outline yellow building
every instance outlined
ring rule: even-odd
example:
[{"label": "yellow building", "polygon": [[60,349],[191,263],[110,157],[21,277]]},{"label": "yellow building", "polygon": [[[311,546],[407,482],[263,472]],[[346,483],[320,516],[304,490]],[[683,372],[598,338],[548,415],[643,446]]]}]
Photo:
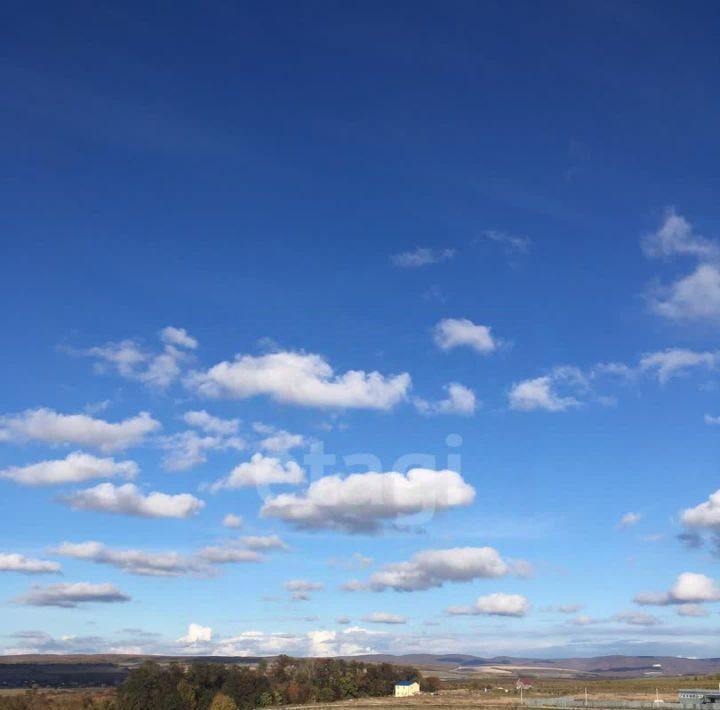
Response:
[{"label": "yellow building", "polygon": [[394,693],[394,697],[402,697],[411,696],[420,693],[420,688],[418,683],[414,681],[401,681],[395,684]]}]

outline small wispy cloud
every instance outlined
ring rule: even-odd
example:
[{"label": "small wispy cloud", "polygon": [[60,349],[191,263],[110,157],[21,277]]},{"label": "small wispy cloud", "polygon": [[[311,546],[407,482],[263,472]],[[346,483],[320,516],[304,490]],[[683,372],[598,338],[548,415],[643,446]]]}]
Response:
[{"label": "small wispy cloud", "polygon": [[400,268],[418,268],[452,259],[456,254],[456,250],[451,248],[439,249],[435,249],[424,247],[418,247],[413,250],[399,253],[391,256],[390,259],[393,265]]}]

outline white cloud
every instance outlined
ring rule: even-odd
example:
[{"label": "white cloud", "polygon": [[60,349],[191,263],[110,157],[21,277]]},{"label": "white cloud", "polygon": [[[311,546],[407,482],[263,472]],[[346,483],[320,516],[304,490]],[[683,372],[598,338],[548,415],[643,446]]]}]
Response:
[{"label": "white cloud", "polygon": [[190,644],[195,644],[203,642],[210,642],[213,634],[211,627],[205,627],[191,622],[188,627],[188,631],[186,635],[177,640],[181,643]]},{"label": "white cloud", "polygon": [[384,612],[373,612],[363,617],[363,621],[373,623],[386,624],[391,625],[404,624],[408,622],[405,616]]},{"label": "white cloud", "polygon": [[476,396],[472,390],[458,383],[451,383],[445,386],[448,395],[445,399],[435,402],[431,402],[416,397],[413,401],[418,411],[424,414],[451,414],[470,415],[475,412],[477,405]]},{"label": "white cloud", "polygon": [[254,550],[270,550],[274,549],[283,550],[288,550],[288,545],[277,535],[269,535],[265,536],[245,536],[241,538],[242,543],[249,549]]},{"label": "white cloud", "polygon": [[370,583],[373,590],[383,591],[389,588],[399,591],[419,591],[442,586],[447,582],[466,582],[482,578],[498,578],[511,574],[514,570],[513,566],[505,561],[495,549],[490,547],[466,547],[464,548],[438,549],[425,550],[417,553],[408,561],[386,564],[382,569],[371,576]]},{"label": "white cloud", "polygon": [[373,640],[386,638],[384,632],[367,630],[362,627],[349,627],[338,631],[321,630],[311,631],[305,634],[295,634],[278,632],[270,633],[254,630],[245,631],[237,636],[224,639],[208,651],[221,655],[230,655],[247,656],[287,654],[303,657],[324,657],[347,656],[376,653],[376,649],[371,645]]},{"label": "white cloud", "polygon": [[447,248],[439,250],[422,247],[418,247],[412,251],[402,252],[391,256],[391,262],[396,266],[402,268],[416,268],[437,263],[451,259],[455,256],[455,250]]},{"label": "white cloud", "polygon": [[224,517],[223,522],[223,526],[228,528],[235,529],[239,529],[243,527],[244,523],[243,517],[230,513]]},{"label": "white cloud", "polygon": [[387,377],[378,372],[350,371],[337,376],[327,361],[319,355],[296,352],[275,352],[259,356],[240,355],[232,362],[224,361],[203,372],[192,373],[187,380],[187,384],[201,395],[209,397],[223,397],[243,399],[261,395],[266,395],[279,402],[297,405],[319,407],[389,409],[405,399],[411,384],[411,377],[406,373]]},{"label": "white cloud", "polygon": [[45,560],[28,558],[22,555],[15,553],[0,553],[0,572],[17,572],[25,574],[59,573],[61,570],[61,565],[57,562]]},{"label": "white cloud", "polygon": [[555,379],[551,376],[542,376],[537,378],[526,380],[512,385],[508,396],[511,409],[522,411],[544,410],[552,412],[560,412],[580,405],[580,401],[573,396],[560,396],[555,390]]},{"label": "white cloud", "polygon": [[704,422],[709,425],[720,425],[720,416],[713,416],[708,414],[704,414]]},{"label": "white cloud", "polygon": [[629,611],[631,612],[622,612],[617,614],[612,618],[616,621],[633,626],[644,626],[642,627],[656,626],[662,624],[661,620],[654,616],[641,612]]},{"label": "white cloud", "polygon": [[457,319],[449,318],[439,321],[434,328],[433,334],[436,345],[443,350],[448,350],[462,346],[467,346],[482,354],[489,354],[497,350],[500,343],[493,336],[489,326],[475,324],[468,319]]},{"label": "white cloud", "polygon": [[720,256],[720,247],[717,242],[695,234],[689,222],[673,210],[669,210],[659,231],[642,239],[642,247],[648,257],[690,256],[698,260],[698,264],[692,271],[666,286],[658,288],[649,296],[650,306],[659,315],[676,320],[708,320],[717,321],[720,316],[720,268],[717,261]]},{"label": "white cloud", "polygon": [[12,415],[0,416],[0,441],[22,442],[27,441],[39,441],[50,444],[73,444],[94,447],[106,452],[126,449],[142,442],[145,436],[158,430],[161,425],[146,412],[142,412],[136,416],[114,423],[82,414],[64,415],[47,408],[39,408]]},{"label": "white cloud", "polygon": [[113,566],[127,573],[145,576],[173,577],[204,571],[204,566],[191,557],[186,557],[173,552],[151,553],[136,549],[125,549],[115,550],[95,540],[79,543],[64,542],[50,552],[55,555],[90,561],[95,563]]},{"label": "white cloud", "polygon": [[73,452],[64,459],[58,460],[47,460],[21,467],[11,467],[0,471],[0,478],[12,480],[23,485],[36,486],[83,482],[89,480],[99,478],[110,478],[116,476],[131,478],[135,477],[139,470],[137,464],[132,461],[116,461],[112,458],[100,458],[80,452]]},{"label": "white cloud", "polygon": [[299,434],[292,434],[284,430],[278,430],[273,434],[261,440],[260,445],[264,450],[276,453],[283,453],[295,448],[305,445],[305,440],[303,436]]},{"label": "white cloud", "polygon": [[163,466],[166,470],[175,471],[184,471],[206,462],[208,452],[215,451],[222,451],[230,449],[238,451],[246,449],[246,441],[236,436],[226,437],[218,435],[212,435],[200,436],[195,431],[189,430],[171,435],[162,439],[161,446],[170,452],[163,460]]},{"label": "white cloud", "polygon": [[679,575],[675,584],[669,592],[654,592],[637,594],[635,598],[635,602],[642,605],[651,605],[696,604],[707,602],[720,601],[720,587],[710,578],[702,574],[686,572]]},{"label": "white cloud", "polygon": [[531,240],[527,237],[521,237],[494,230],[485,230],[481,235],[482,238],[498,243],[505,247],[507,251],[521,254],[525,254],[530,250]]},{"label": "white cloud", "polygon": [[316,481],[302,494],[280,494],[267,500],[261,510],[261,516],[280,518],[301,528],[316,529],[336,529],[351,532],[376,532],[383,521],[410,515],[424,511],[438,511],[468,505],[474,500],[475,490],[458,473],[448,470],[437,471],[415,467],[405,475],[397,472],[353,474],[343,478],[337,475],[327,476]]},{"label": "white cloud", "polygon": [[233,546],[210,546],[200,550],[194,554],[196,557],[206,562],[213,564],[219,564],[252,563],[261,562],[263,559],[256,551]]},{"label": "white cloud", "polygon": [[693,617],[697,618],[701,617],[705,617],[709,615],[709,611],[701,604],[682,604],[677,609],[677,615],[685,617]]},{"label": "white cloud", "polygon": [[695,234],[691,224],[682,216],[678,214],[673,207],[666,211],[664,221],[656,232],[646,235],[640,243],[646,256],[653,258],[683,255],[705,258],[717,256],[719,252],[717,243]]},{"label": "white cloud", "polygon": [[167,327],[160,331],[159,336],[164,345],[164,349],[158,353],[151,353],[143,349],[135,340],[129,339],[93,347],[80,352],[80,354],[95,359],[97,371],[104,372],[110,368],[126,379],[135,380],[154,387],[163,388],[167,387],[179,377],[182,371],[182,365],[191,359],[187,351],[196,349],[198,344],[196,339],[191,337],[183,328]]},{"label": "white cloud", "polygon": [[339,587],[341,591],[350,592],[354,592],[367,590],[370,586],[366,583],[356,579],[352,579],[347,581],[343,583]]},{"label": "white cloud", "polygon": [[583,606],[582,604],[561,604],[556,607],[553,610],[563,614],[574,614],[581,610]]},{"label": "white cloud", "polygon": [[478,598],[473,606],[467,607],[460,607],[456,606],[450,607],[446,610],[449,615],[480,615],[514,617],[522,617],[526,616],[529,610],[530,606],[526,597],[516,594],[493,593],[489,595]]},{"label": "white cloud", "polygon": [[621,530],[630,528],[635,526],[639,522],[641,517],[640,514],[633,512],[629,512],[623,515],[616,527]]},{"label": "white cloud", "polygon": [[301,484],[305,478],[304,470],[294,461],[282,462],[279,458],[267,457],[257,452],[252,456],[250,461],[241,463],[233,469],[229,476],[218,480],[212,485],[211,490],[215,491],[223,489],[235,489],[247,486],[278,484]]},{"label": "white cloud", "polygon": [[681,514],[681,520],[684,525],[694,528],[705,528],[716,531],[720,531],[720,489],[709,496],[708,500],[697,505],[697,506],[683,510]]},{"label": "white cloud", "polygon": [[186,411],[182,418],[188,426],[201,429],[208,433],[223,436],[231,436],[237,433],[239,429],[240,420],[236,418],[230,419],[224,419],[211,415],[205,410]]},{"label": "white cloud", "polygon": [[29,593],[15,599],[16,603],[33,606],[43,606],[67,608],[74,608],[82,604],[95,602],[100,603],[130,602],[131,597],[110,583],[94,584],[81,582],[68,584],[64,583],[50,585],[43,587],[34,585]]},{"label": "white cloud", "polygon": [[651,299],[651,306],[656,313],[665,317],[676,320],[709,320],[716,321],[720,316],[720,269],[715,264],[701,263],[694,271],[656,293]]},{"label": "white cloud", "polygon": [[204,502],[190,494],[171,495],[159,492],[154,492],[144,495],[136,485],[130,484],[119,486],[109,483],[103,483],[94,487],[76,492],[59,499],[75,510],[105,512],[146,517],[169,518],[185,518],[196,514],[205,506]]},{"label": "white cloud", "polygon": [[664,384],[673,376],[684,374],[691,368],[702,366],[709,369],[714,369],[718,362],[718,354],[713,352],[695,352],[690,350],[678,348],[670,348],[663,351],[646,354],[641,358],[639,366],[642,371],[652,370],[656,372],[659,381]]},{"label": "white cloud", "polygon": [[288,591],[292,593],[292,599],[296,601],[306,601],[310,599],[311,592],[323,590],[324,586],[323,584],[303,579],[293,579],[283,583],[283,587]]},{"label": "white cloud", "polygon": [[160,332],[160,339],[166,344],[193,350],[198,347],[198,340],[190,336],[184,328],[178,328],[169,326],[164,328]]}]

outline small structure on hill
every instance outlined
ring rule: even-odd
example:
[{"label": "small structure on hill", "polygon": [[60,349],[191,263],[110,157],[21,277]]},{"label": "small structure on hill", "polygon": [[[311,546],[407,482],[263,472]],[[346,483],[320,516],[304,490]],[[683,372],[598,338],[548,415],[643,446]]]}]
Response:
[{"label": "small structure on hill", "polygon": [[414,695],[420,693],[420,685],[415,681],[406,680],[397,682],[394,687],[394,697],[405,697]]},{"label": "small structure on hill", "polygon": [[516,691],[524,690],[523,691],[531,690],[533,687],[531,680],[526,678],[519,678],[516,683]]}]

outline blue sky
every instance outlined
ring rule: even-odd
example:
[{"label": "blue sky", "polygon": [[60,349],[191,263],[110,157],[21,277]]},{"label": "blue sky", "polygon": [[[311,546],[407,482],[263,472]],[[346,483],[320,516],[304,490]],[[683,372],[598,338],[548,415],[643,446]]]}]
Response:
[{"label": "blue sky", "polygon": [[2,12],[3,245],[0,273],[5,338],[1,350],[0,481],[4,504],[0,569],[3,653],[65,650],[251,654],[258,653],[458,652],[560,656],[619,652],[720,656],[717,475],[720,299],[720,221],[716,198],[718,134],[717,8],[712,3],[543,3],[179,3],[9,4]]}]

